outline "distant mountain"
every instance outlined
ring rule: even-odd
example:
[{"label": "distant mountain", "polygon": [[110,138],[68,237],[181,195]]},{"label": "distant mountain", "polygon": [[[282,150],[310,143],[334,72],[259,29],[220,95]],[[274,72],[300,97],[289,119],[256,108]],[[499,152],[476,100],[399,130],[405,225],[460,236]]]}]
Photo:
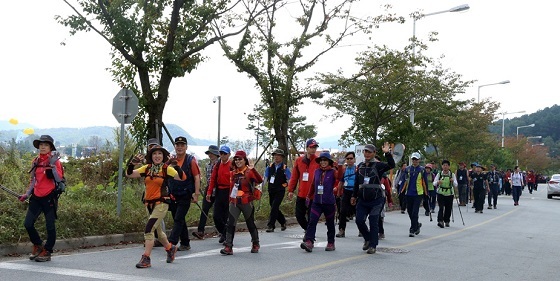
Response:
[{"label": "distant mountain", "polygon": [[[501,120],[495,122],[489,127],[489,131],[496,134],[501,135],[502,131],[502,125],[504,125],[504,136],[516,136],[517,132],[517,127],[524,127],[519,132],[520,135],[529,136],[542,136],[542,140],[550,136],[555,142],[560,140],[560,105],[553,105],[553,106],[545,108],[531,114],[527,114],[511,119],[506,118],[504,122]],[[535,123],[534,127],[526,127],[530,125]]]},{"label": "distant mountain", "polygon": [[[34,135],[50,134],[54,138],[58,145],[66,146],[72,144],[87,144],[89,139],[95,136],[103,141],[107,140],[112,143],[116,143],[114,130],[118,127],[100,126],[94,126],[96,127],[76,128],[53,128],[43,129],[35,128]],[[34,128],[34,126],[29,124],[23,124],[13,125],[6,121],[0,121],[0,142],[6,142],[14,138],[18,141],[27,137],[22,130],[26,128]],[[174,124],[165,124],[173,139],[178,136],[185,136],[187,139],[190,145],[209,145],[214,143],[214,141],[194,138],[182,128]],[[171,142],[165,132],[164,130],[164,147],[172,147]]]}]

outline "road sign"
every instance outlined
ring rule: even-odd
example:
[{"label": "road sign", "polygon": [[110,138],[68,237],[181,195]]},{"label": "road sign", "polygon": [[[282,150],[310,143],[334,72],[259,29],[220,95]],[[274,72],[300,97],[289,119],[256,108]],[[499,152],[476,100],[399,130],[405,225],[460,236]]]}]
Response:
[{"label": "road sign", "polygon": [[138,112],[138,99],[132,90],[126,89],[121,89],[113,99],[113,103],[112,112],[115,117],[119,123],[130,124]]}]

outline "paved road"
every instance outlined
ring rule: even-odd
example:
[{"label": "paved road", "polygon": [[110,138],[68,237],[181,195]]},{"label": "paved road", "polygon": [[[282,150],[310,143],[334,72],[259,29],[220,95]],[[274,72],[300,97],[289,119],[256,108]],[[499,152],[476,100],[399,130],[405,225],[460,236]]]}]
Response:
[{"label": "paved road", "polygon": [[336,252],[324,252],[326,241],[326,227],[321,223],[318,228],[318,240],[313,253],[307,253],[299,248],[303,232],[297,225],[283,232],[279,231],[272,233],[260,232],[262,250],[257,254],[250,253],[250,236],[246,233],[238,233],[235,238],[234,256],[220,256],[218,239],[192,240],[192,251],[179,252],[175,263],[165,264],[165,252],[157,247],[152,256],[152,269],[138,269],[134,267],[143,251],[142,246],[125,247],[121,249],[101,250],[56,255],[51,262],[39,263],[23,259],[0,262],[0,280],[182,280],[195,278],[199,280],[304,280],[369,280],[376,278],[399,280],[448,280],[452,279],[471,280],[557,280],[560,225],[560,199],[546,199],[546,186],[540,185],[538,191],[531,195],[525,191],[520,201],[520,206],[514,207],[511,197],[500,196],[497,210],[485,209],[483,214],[475,214],[472,209],[461,208],[465,223],[463,227],[456,205],[454,213],[455,222],[449,228],[441,229],[423,215],[420,219],[423,224],[420,236],[408,238],[409,219],[407,215],[393,212],[387,214],[385,226],[387,239],[381,241],[376,254],[370,256],[361,250],[363,240],[357,236],[357,230],[353,220],[348,224],[347,237],[336,240]]}]

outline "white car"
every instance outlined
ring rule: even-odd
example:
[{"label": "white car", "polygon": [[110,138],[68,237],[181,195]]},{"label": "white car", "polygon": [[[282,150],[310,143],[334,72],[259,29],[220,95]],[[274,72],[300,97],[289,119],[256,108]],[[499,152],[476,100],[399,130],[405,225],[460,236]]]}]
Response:
[{"label": "white car", "polygon": [[554,173],[547,183],[547,195],[548,199],[552,199],[553,196],[560,196],[560,174],[555,174]]}]

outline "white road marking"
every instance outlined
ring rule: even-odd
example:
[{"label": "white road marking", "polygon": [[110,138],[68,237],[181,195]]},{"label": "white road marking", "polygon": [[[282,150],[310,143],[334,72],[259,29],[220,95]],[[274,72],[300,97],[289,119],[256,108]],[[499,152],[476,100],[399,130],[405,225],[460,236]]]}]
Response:
[{"label": "white road marking", "polygon": [[138,276],[101,272],[91,271],[85,270],[64,268],[36,265],[21,264],[21,263],[6,262],[4,263],[0,263],[0,269],[18,270],[22,271],[35,272],[41,273],[63,275],[68,276],[88,278],[106,280],[117,280],[144,281],[166,280],[161,278],[150,278]]}]

